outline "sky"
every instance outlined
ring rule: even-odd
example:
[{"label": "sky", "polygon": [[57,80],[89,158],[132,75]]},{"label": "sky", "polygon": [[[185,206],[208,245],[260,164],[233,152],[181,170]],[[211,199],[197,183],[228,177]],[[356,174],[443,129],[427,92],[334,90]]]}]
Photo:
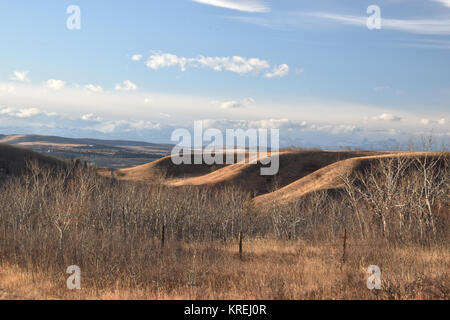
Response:
[{"label": "sky", "polygon": [[[2,45],[0,52],[0,134],[41,134],[65,136],[139,140],[153,142],[170,142],[171,132],[178,128],[192,128],[195,121],[202,120],[205,128],[231,129],[236,128],[280,128],[281,146],[301,146],[382,148],[389,144],[405,144],[409,139],[431,134],[444,142],[450,140],[450,0],[355,0],[351,1],[223,0],[108,1],[104,0],[41,1],[1,0],[0,5],[0,34]],[[367,9],[374,5],[379,8],[380,28],[369,28],[366,21],[376,13]]]}]

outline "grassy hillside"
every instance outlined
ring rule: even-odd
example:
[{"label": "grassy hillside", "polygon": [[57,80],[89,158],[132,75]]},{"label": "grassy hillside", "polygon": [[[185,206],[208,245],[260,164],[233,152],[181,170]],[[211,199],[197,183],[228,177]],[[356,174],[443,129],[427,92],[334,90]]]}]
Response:
[{"label": "grassy hillside", "polygon": [[[187,186],[206,186],[220,187],[228,185],[238,186],[255,195],[266,193],[287,185],[312,173],[332,163],[345,159],[370,155],[374,152],[352,151],[288,151],[279,153],[280,165],[279,173],[275,176],[261,176],[260,172],[261,164],[245,163],[239,163],[228,165],[208,165],[204,164],[198,165],[174,165],[170,156],[151,163],[132,168],[117,170],[116,177],[121,180],[145,182],[148,183],[159,182],[160,177],[163,176],[167,185],[176,187]],[[111,174],[107,171],[100,172],[107,176]]]},{"label": "grassy hillside", "polygon": [[343,177],[361,174],[366,174],[363,172],[381,160],[398,159],[406,160],[426,158],[430,160],[436,159],[443,156],[448,158],[450,153],[432,153],[407,152],[403,153],[395,153],[380,155],[351,158],[333,163],[318,170],[288,185],[273,192],[259,196],[254,199],[255,204],[260,208],[272,205],[274,203],[286,205],[296,202],[306,195],[315,192],[325,190],[331,190],[340,189],[344,187]]},{"label": "grassy hillside", "polygon": [[23,173],[25,168],[28,161],[36,161],[41,166],[47,167],[64,166],[65,164],[64,162],[55,158],[47,156],[25,149],[3,144],[0,144],[0,176],[10,174],[18,174]]}]

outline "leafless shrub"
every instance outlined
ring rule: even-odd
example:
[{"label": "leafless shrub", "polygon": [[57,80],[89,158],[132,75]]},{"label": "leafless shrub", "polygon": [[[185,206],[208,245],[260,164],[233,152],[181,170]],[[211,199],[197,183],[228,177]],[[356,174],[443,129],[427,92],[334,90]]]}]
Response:
[{"label": "leafless shrub", "polygon": [[351,209],[351,213],[355,218],[361,238],[370,238],[384,237],[392,240],[407,241],[434,241],[438,238],[445,239],[444,217],[437,212],[444,207],[448,211],[449,203],[448,199],[450,174],[449,169],[449,153],[428,154],[424,153],[413,157],[396,157],[381,159],[364,170],[354,175],[347,175],[342,177],[345,193],[345,197]]}]

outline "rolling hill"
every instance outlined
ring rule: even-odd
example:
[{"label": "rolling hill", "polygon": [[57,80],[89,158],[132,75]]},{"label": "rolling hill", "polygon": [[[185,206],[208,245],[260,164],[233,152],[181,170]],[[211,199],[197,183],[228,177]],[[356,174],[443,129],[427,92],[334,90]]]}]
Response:
[{"label": "rolling hill", "polygon": [[66,164],[64,162],[55,158],[49,156],[43,155],[33,151],[4,144],[0,144],[0,176],[3,174],[18,174],[22,173],[26,166],[27,161],[37,161],[40,165],[45,166],[63,166]]},{"label": "rolling hill", "polygon": [[[115,177],[120,180],[136,181],[147,183],[152,183],[164,178],[165,184],[175,187],[191,185],[194,186],[212,186],[237,185],[249,192],[255,195],[264,194],[285,186],[318,170],[335,162],[345,159],[370,155],[375,154],[372,152],[356,151],[288,151],[280,153],[280,168],[279,173],[275,176],[261,176],[260,173],[261,164],[239,163],[228,165],[176,165],[172,163],[171,157],[166,157],[154,162],[132,168],[120,169],[115,172]],[[104,170],[100,173],[106,176],[110,175],[109,170]]]},{"label": "rolling hill", "polygon": [[401,152],[396,153],[391,153],[352,158],[336,162],[322,168],[300,179],[273,192],[261,195],[253,199],[257,207],[262,208],[273,204],[284,205],[295,202],[304,196],[315,191],[326,190],[335,190],[343,187],[342,178],[340,177],[362,171],[376,161],[389,158],[402,157],[410,158],[415,157],[422,157],[426,155],[429,157],[438,157],[439,153]]},{"label": "rolling hill", "polygon": [[[260,208],[266,207],[276,203],[280,205],[292,203],[313,192],[323,190],[335,190],[343,187],[341,176],[362,171],[377,160],[385,158],[423,156],[425,153],[395,152],[383,153],[363,151],[345,151],[291,150],[279,152],[280,170],[276,176],[264,176],[260,175],[261,163],[249,163],[248,159],[249,153],[245,152],[247,160],[245,163],[207,165],[203,163],[199,165],[189,164],[174,165],[171,156],[167,156],[154,161],[132,167],[114,169],[100,168],[96,171],[102,176],[110,178],[113,169],[115,179],[149,184],[162,183],[171,187],[194,186],[205,186],[212,187],[235,186],[253,195],[255,205]],[[28,160],[37,160],[40,164],[48,166],[63,166],[65,162],[54,157],[32,151],[24,148],[30,143],[42,143],[43,138],[49,144],[69,144],[104,143],[112,147],[117,143],[123,143],[133,147],[146,147],[143,142],[103,141],[88,139],[82,139],[76,140],[58,137],[16,136],[0,136],[0,142],[15,144],[26,143],[20,147],[0,143],[0,175],[21,173],[25,167]],[[432,157],[438,154],[429,153]],[[235,163],[237,154],[235,153]]]}]

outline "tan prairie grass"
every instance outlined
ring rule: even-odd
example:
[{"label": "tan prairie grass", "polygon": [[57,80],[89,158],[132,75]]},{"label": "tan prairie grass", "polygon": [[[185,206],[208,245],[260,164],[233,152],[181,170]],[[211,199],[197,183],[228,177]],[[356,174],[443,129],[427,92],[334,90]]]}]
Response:
[{"label": "tan prairie grass", "polygon": [[[450,268],[450,253],[447,248],[437,247],[404,246],[398,247],[373,247],[349,245],[347,263],[341,264],[341,253],[337,244],[309,245],[300,241],[282,241],[274,239],[253,239],[244,242],[244,258],[240,261],[237,249],[237,243],[207,245],[192,243],[181,248],[169,245],[170,252],[156,264],[146,266],[145,272],[159,275],[154,282],[141,286],[130,281],[130,276],[118,279],[106,287],[102,286],[93,279],[82,277],[82,290],[68,291],[65,283],[67,274],[51,275],[40,272],[27,272],[22,269],[3,264],[0,273],[0,286],[4,292],[14,292],[9,296],[3,298],[16,299],[148,299],[154,300],[163,299],[177,300],[182,299],[325,299],[448,299],[450,284],[449,272]],[[375,264],[381,268],[382,290],[369,290],[365,284],[369,276],[366,272],[367,266]],[[173,263],[184,264],[185,268],[181,269],[169,267]],[[191,255],[182,255],[176,250],[188,250]]]},{"label": "tan prairie grass", "polygon": [[[179,165],[174,165],[170,156],[153,162],[132,168],[122,169],[115,172],[117,179],[127,181],[150,183],[157,181],[173,187],[190,186],[206,186],[213,187],[229,185],[238,186],[246,192],[250,192],[257,195],[272,191],[276,188],[283,187],[293,182],[337,161],[355,157],[379,154],[375,152],[359,151],[330,151],[308,150],[295,150],[278,152],[280,169],[275,178],[260,175],[261,163],[255,164],[248,160],[248,152],[245,156],[247,160],[239,164],[235,156],[234,164],[194,165],[185,164]],[[99,170],[100,174],[106,177],[112,176],[108,170]],[[222,162],[226,163],[225,156]],[[163,175],[164,179],[159,178]]]},{"label": "tan prairie grass", "polygon": [[[342,181],[343,188],[311,193],[283,207],[275,202],[260,209],[246,190],[233,185],[220,188],[186,186],[174,188],[161,184],[143,184],[100,177],[94,169],[86,168],[75,162],[59,168],[50,169],[32,161],[23,174],[15,178],[8,178],[0,184],[0,296],[5,298],[40,299],[449,299],[449,206],[450,169],[448,152],[424,157],[392,157],[371,162],[361,170],[338,176]],[[66,268],[77,264],[82,270],[82,290],[73,292],[66,289]],[[371,265],[379,266],[382,273],[382,290],[368,291],[366,268]],[[238,237],[240,232],[244,234],[240,260]],[[343,234],[347,230],[345,259],[343,263]],[[164,229],[164,250],[161,240]]]},{"label": "tan prairie grass", "polygon": [[[423,152],[391,152],[386,154],[380,154],[364,156],[355,156],[348,159],[337,161],[318,169],[302,178],[298,179],[294,182],[272,192],[261,195],[255,198],[256,205],[263,207],[274,202],[281,204],[293,203],[304,196],[311,193],[318,191],[343,188],[344,186],[343,176],[350,175],[363,171],[367,168],[376,165],[382,164],[390,161],[392,162],[405,161],[418,161],[427,157],[432,161],[441,158],[449,158],[450,154],[443,152],[431,152],[427,153]],[[392,166],[393,170],[397,169]]]}]

